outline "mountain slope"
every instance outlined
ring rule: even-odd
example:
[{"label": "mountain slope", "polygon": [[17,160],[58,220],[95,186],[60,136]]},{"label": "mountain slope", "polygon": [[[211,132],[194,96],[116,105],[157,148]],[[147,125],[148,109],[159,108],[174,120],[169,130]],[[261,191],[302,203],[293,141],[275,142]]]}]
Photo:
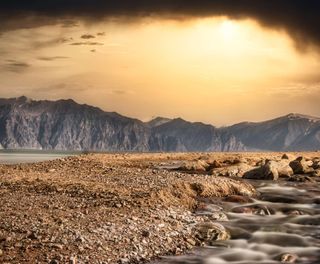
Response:
[{"label": "mountain slope", "polygon": [[237,140],[234,136],[225,131],[223,131],[212,126],[197,122],[195,123],[188,122],[180,118],[178,118],[152,128],[152,137],[150,142],[151,150],[156,149],[164,151],[174,151],[172,150],[181,151],[237,151],[246,150],[242,143]]},{"label": "mountain slope", "polygon": [[293,150],[297,151],[304,150],[320,150],[320,118],[297,114],[290,114],[285,116],[271,120],[257,123],[247,122],[241,123],[225,128],[228,131],[237,137],[242,142],[243,142],[248,149],[257,150],[265,150],[278,151]]},{"label": "mountain slope", "polygon": [[246,122],[223,128],[219,128],[198,122],[194,123],[186,121],[180,118],[172,119],[159,117],[145,123],[139,120],[126,117],[113,112],[105,112],[98,108],[87,105],[80,105],[72,100],[44,101],[36,101],[23,97],[7,99],[0,99],[0,148],[9,149],[40,149],[73,150],[118,151],[240,151],[248,150],[293,151],[320,150],[320,118],[313,117],[297,114],[291,114],[271,120],[256,123]]},{"label": "mountain slope", "polygon": [[192,123],[185,121],[160,118],[148,123],[144,123],[136,119],[127,118],[116,113],[105,112],[98,108],[86,105],[81,105],[71,100],[47,101],[36,101],[23,97],[9,99],[0,99],[0,146],[7,149],[41,149],[74,150],[119,151],[223,151],[227,150],[238,151],[244,149],[242,144],[231,135],[212,126],[199,123]]},{"label": "mountain slope", "polygon": [[127,151],[131,150],[138,151],[148,151],[148,145],[149,131],[141,121],[124,117],[118,114],[105,112],[97,108],[85,105],[80,105],[71,100],[60,100],[55,102],[49,101],[33,101],[25,97],[21,97],[16,99],[0,100],[0,144],[5,148],[25,148],[71,150],[94,150]]}]

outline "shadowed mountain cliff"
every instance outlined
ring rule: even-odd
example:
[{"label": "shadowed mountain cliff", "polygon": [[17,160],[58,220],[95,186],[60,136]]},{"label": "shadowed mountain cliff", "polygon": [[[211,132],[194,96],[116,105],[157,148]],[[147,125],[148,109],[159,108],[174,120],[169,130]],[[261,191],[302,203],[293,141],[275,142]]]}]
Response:
[{"label": "shadowed mountain cliff", "polygon": [[46,101],[48,100],[37,101],[24,97],[6,99],[0,99],[0,148],[11,149],[38,149],[73,150],[118,151],[229,151],[260,150],[282,151],[287,150],[320,150],[320,118],[296,114],[290,114],[286,116],[259,123],[244,122],[229,127],[219,128],[198,122],[192,123],[179,118],[171,119],[159,117],[145,123],[139,120],[126,117],[114,112],[105,112],[98,108],[87,105],[81,105],[71,100]]},{"label": "shadowed mountain cliff", "polygon": [[120,151],[220,151],[231,150],[235,151],[244,150],[244,146],[231,135],[212,126],[199,123],[192,123],[179,119],[173,120],[162,118],[158,118],[148,123],[144,123],[139,120],[125,117],[115,113],[105,112],[98,108],[86,105],[81,105],[71,100],[47,101],[36,101],[23,97],[8,99],[0,99],[0,145],[6,149],[40,149],[73,150]]}]

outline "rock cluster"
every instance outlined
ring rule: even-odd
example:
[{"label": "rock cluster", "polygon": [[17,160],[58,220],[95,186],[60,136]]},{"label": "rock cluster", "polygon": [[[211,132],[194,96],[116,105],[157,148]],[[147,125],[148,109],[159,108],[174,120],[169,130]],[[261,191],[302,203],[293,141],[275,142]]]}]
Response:
[{"label": "rock cluster", "polygon": [[257,157],[251,157],[248,159],[242,158],[219,160],[211,160],[206,157],[201,157],[199,160],[187,161],[175,169],[180,171],[192,173],[201,173],[215,176],[238,177],[245,179],[260,180],[272,180],[285,179],[289,181],[316,181],[320,174],[320,161],[318,155],[311,158],[301,157],[303,156],[296,157],[292,154],[286,153],[281,156],[274,155],[267,158]]}]

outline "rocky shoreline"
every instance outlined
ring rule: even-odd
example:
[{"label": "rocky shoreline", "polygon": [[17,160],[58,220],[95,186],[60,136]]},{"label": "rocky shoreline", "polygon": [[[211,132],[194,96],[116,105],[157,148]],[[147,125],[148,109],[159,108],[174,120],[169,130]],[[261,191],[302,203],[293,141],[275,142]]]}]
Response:
[{"label": "rocky shoreline", "polygon": [[[153,154],[89,154],[32,164],[0,165],[0,259],[1,263],[142,263],[167,255],[180,255],[197,246],[209,245],[212,241],[228,239],[232,234],[216,221],[225,218],[224,213],[213,207],[208,208],[206,201],[220,197],[239,203],[257,194],[251,184],[242,179],[277,179],[305,181],[318,181],[319,152],[314,153],[292,153],[285,156],[280,153],[235,153],[225,154],[221,153]],[[202,210],[211,210],[210,214],[200,214]],[[290,176],[284,176],[284,166],[289,172]],[[293,166],[300,170],[298,175]],[[303,155],[307,158],[297,158]]]}]

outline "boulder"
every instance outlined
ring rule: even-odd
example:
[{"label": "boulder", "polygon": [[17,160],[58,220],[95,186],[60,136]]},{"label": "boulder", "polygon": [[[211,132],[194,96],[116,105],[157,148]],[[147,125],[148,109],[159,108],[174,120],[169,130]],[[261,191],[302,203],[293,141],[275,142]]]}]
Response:
[{"label": "boulder", "polygon": [[295,160],[290,162],[289,165],[292,169],[295,175],[296,174],[309,174],[313,172],[315,170],[311,167],[313,163],[313,162],[308,161],[303,157],[299,157]]},{"label": "boulder", "polygon": [[276,166],[278,171],[279,177],[283,178],[287,178],[291,177],[294,173],[292,168],[289,165],[289,161],[285,159],[284,159],[280,161],[275,163],[275,167]]},{"label": "boulder", "polygon": [[314,159],[313,161],[312,168],[316,170],[319,169],[320,169],[320,160],[318,159]]},{"label": "boulder", "polygon": [[277,162],[267,160],[269,161],[266,161],[265,165],[262,166],[246,172],[245,174],[244,172],[243,178],[247,179],[266,180],[278,180],[279,176],[278,170],[278,166]]},{"label": "boulder", "polygon": [[208,222],[198,224],[193,231],[193,235],[198,242],[197,244],[200,245],[213,245],[215,241],[226,240],[230,239],[230,233],[226,230],[224,226],[218,223]]}]

